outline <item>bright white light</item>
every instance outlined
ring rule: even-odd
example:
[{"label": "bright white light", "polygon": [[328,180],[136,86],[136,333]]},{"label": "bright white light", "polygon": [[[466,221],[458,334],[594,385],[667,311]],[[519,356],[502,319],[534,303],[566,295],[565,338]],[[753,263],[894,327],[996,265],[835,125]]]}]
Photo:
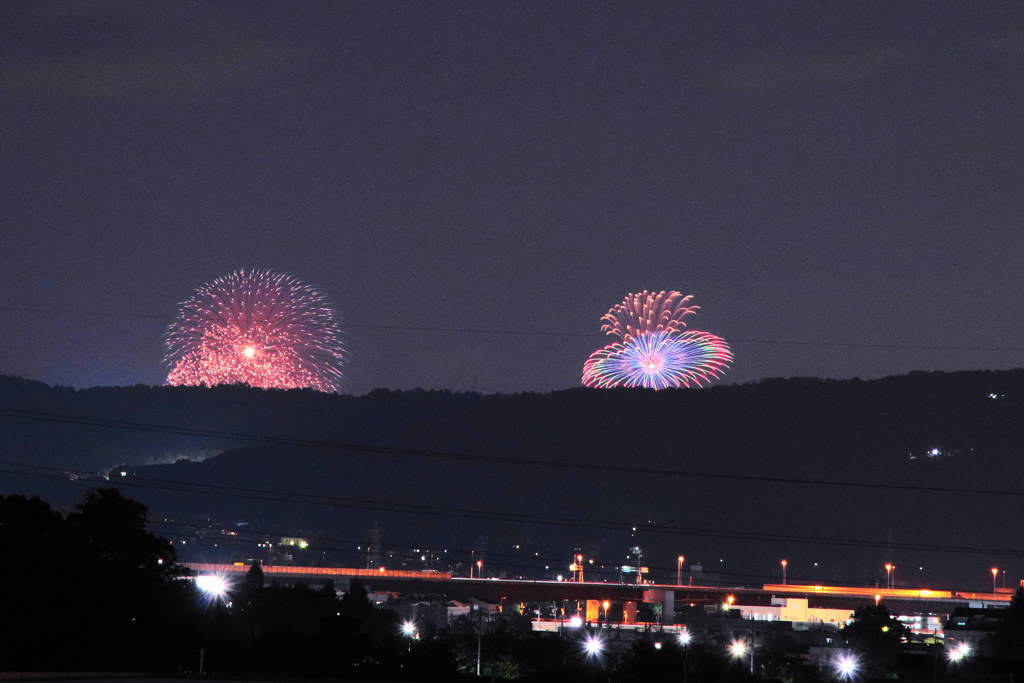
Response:
[{"label": "bright white light", "polygon": [[252,358],[256,355],[256,351],[255,347],[251,346],[246,346],[243,350],[243,355],[247,358]]},{"label": "bright white light", "polygon": [[588,657],[596,657],[601,655],[604,649],[604,644],[602,638],[591,635],[586,638],[583,644],[583,649]]},{"label": "bright white light", "polygon": [[659,650],[661,650],[663,646],[661,642],[660,641],[654,643],[654,649]]},{"label": "bright white light", "polygon": [[738,659],[747,655],[749,648],[745,641],[736,639],[731,642],[728,649],[731,656]]},{"label": "bright white light", "polygon": [[416,626],[414,622],[410,621],[404,621],[401,626],[401,630],[402,634],[408,637],[412,637],[416,632]]},{"label": "bright white light", "polygon": [[834,665],[835,670],[838,676],[843,679],[849,679],[856,675],[859,667],[859,661],[854,655],[848,654],[842,654],[835,660]]},{"label": "bright white light", "polygon": [[688,630],[681,630],[677,636],[678,642],[681,646],[688,646],[692,640],[692,636]]},{"label": "bright white light", "polygon": [[946,652],[947,659],[951,662],[956,663],[971,655],[972,649],[970,645],[966,642],[959,642],[956,647]]},{"label": "bright white light", "polygon": [[581,617],[577,615],[570,617],[567,625],[571,628],[578,628],[583,625],[583,621]]},{"label": "bright white light", "polygon": [[228,584],[224,577],[213,575],[200,575],[195,578],[195,584],[202,592],[212,597],[217,598],[223,597],[227,592],[228,588]]}]

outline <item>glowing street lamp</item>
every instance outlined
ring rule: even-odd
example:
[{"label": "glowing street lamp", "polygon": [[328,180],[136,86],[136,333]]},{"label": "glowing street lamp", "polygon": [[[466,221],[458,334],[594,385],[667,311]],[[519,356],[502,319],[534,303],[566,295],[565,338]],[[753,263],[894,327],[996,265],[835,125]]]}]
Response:
[{"label": "glowing street lamp", "polygon": [[783,558],[780,562],[782,568],[783,580],[783,585],[787,585],[787,576],[788,560]]},{"label": "glowing street lamp", "polygon": [[677,558],[677,586],[681,585],[681,573],[683,565],[685,561],[685,556],[680,554]]},{"label": "glowing street lamp", "polygon": [[604,644],[603,639],[598,636],[592,635],[588,635],[586,639],[583,642],[582,647],[587,658],[600,657],[604,650]]},{"label": "glowing street lamp", "polygon": [[859,660],[854,654],[844,653],[837,657],[834,662],[834,669],[837,676],[841,679],[848,680],[856,676],[859,669]]},{"label": "glowing street lamp", "polygon": [[602,606],[604,613],[604,621],[608,622],[608,611],[611,604],[609,600],[605,600],[602,602]]},{"label": "glowing street lamp", "polygon": [[482,570],[483,562],[482,560],[478,560],[476,561],[477,573],[477,578],[482,578]]},{"label": "glowing street lamp", "polygon": [[957,646],[947,651],[946,654],[948,661],[955,664],[970,656],[972,652],[972,649],[968,642],[961,641]]},{"label": "glowing street lamp", "polygon": [[740,660],[749,655],[750,663],[750,671],[752,675],[754,670],[753,663],[753,649],[745,640],[739,639],[733,639],[728,648],[728,652],[733,659]]},{"label": "glowing street lamp", "polygon": [[411,621],[404,621],[401,625],[401,631],[404,636],[410,638],[414,638],[416,634],[417,629],[415,623]]},{"label": "glowing street lamp", "polygon": [[223,599],[227,593],[229,588],[229,583],[224,577],[216,575],[200,575],[195,578],[195,585],[202,593],[212,600]]},{"label": "glowing street lamp", "polygon": [[692,641],[692,634],[686,629],[682,629],[678,634],[677,638],[679,646],[685,647],[689,645]]},{"label": "glowing street lamp", "polygon": [[893,570],[895,569],[895,565],[889,562],[884,564],[884,568],[887,574],[887,584],[890,589],[894,587],[893,578]]},{"label": "glowing street lamp", "polygon": [[997,589],[997,577],[999,573],[999,567],[991,567],[990,571],[992,575],[993,583],[993,593],[995,593]]}]

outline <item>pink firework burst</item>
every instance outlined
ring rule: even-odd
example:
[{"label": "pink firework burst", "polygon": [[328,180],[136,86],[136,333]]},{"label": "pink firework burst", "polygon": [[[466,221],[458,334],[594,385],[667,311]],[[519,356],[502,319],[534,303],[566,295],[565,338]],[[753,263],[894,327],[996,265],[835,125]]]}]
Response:
[{"label": "pink firework burst", "polygon": [[240,383],[261,388],[309,388],[332,393],[340,388],[345,354],[335,314],[319,291],[290,275],[269,270],[240,270],[202,285],[180,307],[178,315],[167,334],[165,362],[170,369],[167,379],[168,384],[209,386]]}]

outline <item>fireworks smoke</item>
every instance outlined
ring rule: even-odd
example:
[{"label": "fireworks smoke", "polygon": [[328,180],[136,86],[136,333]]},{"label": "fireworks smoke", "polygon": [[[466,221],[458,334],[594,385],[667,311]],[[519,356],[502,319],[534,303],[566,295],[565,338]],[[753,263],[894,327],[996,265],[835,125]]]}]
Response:
[{"label": "fireworks smoke", "polygon": [[168,384],[209,386],[240,383],[261,388],[309,388],[332,393],[340,388],[345,353],[335,315],[320,292],[290,275],[269,270],[240,270],[202,285],[180,306],[177,318],[168,331],[164,361],[169,368]]}]

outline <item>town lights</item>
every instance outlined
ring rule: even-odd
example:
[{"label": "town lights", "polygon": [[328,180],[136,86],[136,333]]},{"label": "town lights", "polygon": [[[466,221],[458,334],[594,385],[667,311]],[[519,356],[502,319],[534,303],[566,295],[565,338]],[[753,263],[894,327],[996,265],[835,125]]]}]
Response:
[{"label": "town lights", "polygon": [[837,676],[842,679],[848,680],[856,676],[859,669],[859,661],[856,656],[848,653],[845,653],[838,656],[834,662],[834,669]]},{"label": "town lights", "polygon": [[584,652],[588,658],[594,657],[598,657],[603,653],[604,647],[603,639],[597,636],[592,635],[588,635],[582,644]]},{"label": "town lights", "polygon": [[972,651],[971,646],[966,642],[961,641],[953,648],[946,652],[946,656],[949,662],[953,663],[957,663],[970,656]]}]

